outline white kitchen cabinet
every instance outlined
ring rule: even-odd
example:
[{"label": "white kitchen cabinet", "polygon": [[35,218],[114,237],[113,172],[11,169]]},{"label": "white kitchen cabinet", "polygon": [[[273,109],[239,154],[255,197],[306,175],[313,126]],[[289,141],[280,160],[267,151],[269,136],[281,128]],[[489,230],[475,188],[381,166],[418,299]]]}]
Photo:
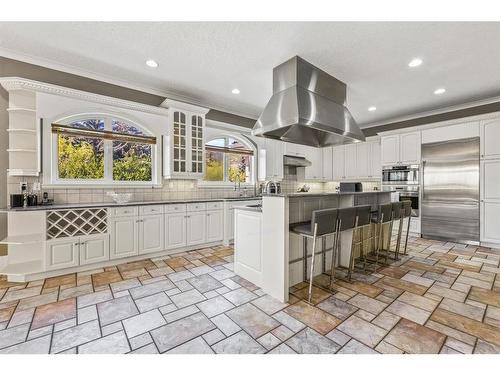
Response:
[{"label": "white kitchen cabinet", "polygon": [[345,145],[345,174],[346,178],[353,178],[358,177],[357,166],[357,145],[355,144],[347,144],[349,145]]},{"label": "white kitchen cabinet", "polygon": [[267,138],[265,140],[265,171],[265,179],[275,180],[279,180],[283,179],[283,166],[284,144],[283,142]]},{"label": "white kitchen cabinet", "polygon": [[411,133],[400,134],[400,162],[403,164],[419,164],[421,159],[421,132],[411,132]]},{"label": "white kitchen cabinet", "polygon": [[173,249],[181,247],[186,246],[186,212],[180,213],[165,214],[165,249]]},{"label": "white kitchen cabinet", "polygon": [[366,142],[356,144],[356,177],[367,178],[370,173],[370,161],[369,156],[370,158],[371,144]]},{"label": "white kitchen cabinet", "polygon": [[110,240],[109,238],[109,234],[95,234],[79,238],[79,261],[80,265],[85,265],[94,263],[103,262],[109,260],[109,252],[110,248],[109,244]]},{"label": "white kitchen cabinet", "polygon": [[138,255],[138,235],[137,216],[130,216],[126,217],[117,217],[109,219],[110,235],[110,259],[113,259],[127,257]]},{"label": "white kitchen cabinet", "polygon": [[168,128],[168,133],[164,138],[163,144],[164,148],[163,173],[165,178],[203,178],[204,174],[205,142],[205,116],[209,109],[167,99],[161,104],[169,108]]},{"label": "white kitchen cabinet", "polygon": [[340,181],[346,178],[345,167],[345,146],[337,146],[333,147],[332,154],[332,179],[335,181]]},{"label": "white kitchen cabinet", "polygon": [[369,167],[369,173],[368,177],[373,178],[381,178],[382,174],[381,157],[381,146],[379,142],[370,142]]},{"label": "white kitchen cabinet", "polygon": [[189,246],[198,245],[206,242],[206,214],[205,210],[200,212],[192,212],[188,213],[187,217],[186,228],[186,245]]},{"label": "white kitchen cabinet", "polygon": [[326,147],[322,149],[322,176],[324,181],[333,181],[333,167],[332,163],[333,159],[333,147]]},{"label": "white kitchen cabinet", "polygon": [[287,155],[302,157],[306,157],[306,151],[309,147],[293,143],[288,142],[284,142],[284,153]]},{"label": "white kitchen cabinet", "polygon": [[480,182],[481,218],[480,222],[481,230],[481,242],[495,244],[500,244],[500,226],[498,218],[498,214],[500,207],[500,190],[498,187],[500,184],[500,159],[491,159],[487,160],[482,160],[480,164]]},{"label": "white kitchen cabinet", "polygon": [[381,137],[381,161],[382,165],[409,164],[419,164],[421,159],[421,131],[416,132],[411,132],[402,134],[390,135]]},{"label": "white kitchen cabinet", "polygon": [[481,149],[481,158],[483,159],[500,158],[500,118],[496,118],[494,119],[484,120],[480,122]]},{"label": "white kitchen cabinet", "polygon": [[381,138],[381,161],[383,165],[389,165],[396,164],[400,161],[399,148],[399,135],[393,135],[389,136],[385,136]]},{"label": "white kitchen cabinet", "polygon": [[323,172],[323,160],[322,162],[323,154],[321,148],[310,147],[304,146],[303,148],[304,152],[304,156],[311,162],[311,166],[305,167],[305,179],[311,181],[324,181]]},{"label": "white kitchen cabinet", "polygon": [[500,244],[500,225],[498,219],[498,214],[500,211],[500,201],[488,201],[490,202],[483,201],[481,204],[481,242],[488,244]]},{"label": "white kitchen cabinet", "polygon": [[221,241],[223,238],[223,227],[224,223],[223,210],[212,210],[206,212],[206,242],[210,242]]},{"label": "white kitchen cabinet", "polygon": [[140,217],[138,221],[138,253],[142,254],[160,251],[164,249],[164,216],[160,213],[155,215],[145,215]]},{"label": "white kitchen cabinet", "polygon": [[74,267],[79,265],[79,237],[71,237],[67,238],[63,238],[46,241],[45,262],[45,270],[53,270]]},{"label": "white kitchen cabinet", "polygon": [[500,159],[493,159],[491,160],[485,160],[481,162],[481,199],[487,201],[500,201]]}]

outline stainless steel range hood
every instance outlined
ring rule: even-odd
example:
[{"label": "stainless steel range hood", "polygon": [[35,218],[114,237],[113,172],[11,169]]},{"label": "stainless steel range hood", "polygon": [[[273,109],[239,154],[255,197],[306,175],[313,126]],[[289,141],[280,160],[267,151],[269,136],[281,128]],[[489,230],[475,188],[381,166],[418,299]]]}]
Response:
[{"label": "stainless steel range hood", "polygon": [[298,167],[307,167],[312,165],[312,163],[304,157],[295,156],[291,155],[284,155],[283,158],[283,165],[285,166]]},{"label": "stainless steel range hood", "polygon": [[296,56],[273,69],[273,95],[253,128],[252,134],[258,136],[280,140],[293,143],[317,147],[323,147],[365,141],[365,136],[352,117],[345,105],[346,97],[346,85],[342,82],[299,57]]}]

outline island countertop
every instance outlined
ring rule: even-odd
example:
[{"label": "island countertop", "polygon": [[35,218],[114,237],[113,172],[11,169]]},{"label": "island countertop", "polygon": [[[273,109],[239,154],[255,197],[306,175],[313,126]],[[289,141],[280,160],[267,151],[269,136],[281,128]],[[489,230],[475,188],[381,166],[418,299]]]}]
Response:
[{"label": "island countertop", "polygon": [[374,191],[352,192],[300,192],[292,193],[270,194],[263,194],[263,196],[270,197],[287,197],[289,198],[298,197],[333,196],[363,195],[384,194],[390,194],[392,191],[388,191],[372,190]]}]

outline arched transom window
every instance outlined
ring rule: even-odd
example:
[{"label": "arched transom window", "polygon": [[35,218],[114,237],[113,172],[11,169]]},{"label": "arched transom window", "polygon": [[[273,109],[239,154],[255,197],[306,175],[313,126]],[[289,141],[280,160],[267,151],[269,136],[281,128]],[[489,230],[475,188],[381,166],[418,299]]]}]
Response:
[{"label": "arched transom window", "polygon": [[145,183],[153,181],[154,167],[154,154],[153,149],[156,143],[156,138],[149,135],[136,124],[126,120],[110,116],[88,116],[83,118],[75,118],[55,123],[51,126],[55,144],[55,158],[53,167],[56,171],[57,180],[61,182],[77,181],[81,183],[91,182],[116,183]]},{"label": "arched transom window", "polygon": [[230,182],[251,183],[253,178],[253,164],[254,152],[249,146],[237,139],[229,137],[220,137],[207,142],[205,146],[206,153],[205,164],[206,162],[205,175],[205,180],[215,182]]}]

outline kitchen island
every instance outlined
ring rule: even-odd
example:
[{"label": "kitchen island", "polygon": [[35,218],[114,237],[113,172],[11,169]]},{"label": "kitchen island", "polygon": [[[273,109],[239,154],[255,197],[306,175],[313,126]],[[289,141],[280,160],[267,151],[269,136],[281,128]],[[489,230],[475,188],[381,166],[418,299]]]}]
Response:
[{"label": "kitchen island", "polygon": [[[374,211],[379,204],[389,203],[391,199],[391,192],[371,191],[369,192],[311,193],[300,193],[273,195],[263,195],[262,212],[258,213],[260,221],[255,220],[255,224],[250,230],[248,222],[245,231],[245,237],[238,237],[238,229],[236,229],[235,250],[235,272],[243,277],[248,274],[240,271],[236,265],[238,259],[251,259],[254,266],[259,259],[260,275],[252,280],[268,294],[283,302],[287,302],[289,287],[303,281],[303,266],[302,255],[303,243],[302,238],[289,232],[289,224],[311,220],[312,211],[321,209],[350,207],[360,205],[371,205]],[[352,231],[345,231],[341,237],[341,249],[339,260],[340,266],[347,266],[349,255]],[[328,249],[332,247],[332,239],[328,238],[325,242],[317,241],[317,251],[322,250],[322,245]],[[317,257],[315,267],[318,273],[323,272],[321,257]],[[326,254],[326,266],[331,262],[331,251]],[[308,240],[308,247],[309,255],[312,248],[312,241]],[[237,213],[235,222],[236,228],[244,223],[239,223]],[[258,227],[261,227],[259,235],[256,235]],[[259,258],[254,254],[258,250]],[[251,231],[254,236],[248,236]],[[251,247],[247,244],[251,240]],[[243,212],[244,208],[237,212]],[[249,215],[241,215],[242,218]],[[294,263],[289,264],[292,259]]]}]

